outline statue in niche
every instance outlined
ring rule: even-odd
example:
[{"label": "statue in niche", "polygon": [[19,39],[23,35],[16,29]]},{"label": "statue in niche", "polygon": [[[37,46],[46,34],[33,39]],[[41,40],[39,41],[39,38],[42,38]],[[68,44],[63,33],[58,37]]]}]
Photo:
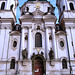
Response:
[{"label": "statue in niche", "polygon": [[50,34],[49,39],[50,40],[52,40],[52,36]]},{"label": "statue in niche", "polygon": [[26,59],[27,59],[28,55],[27,49],[26,48],[23,50],[22,51],[23,60]]},{"label": "statue in niche", "polygon": [[28,35],[26,35],[25,38],[25,40],[28,40]]},{"label": "statue in niche", "polygon": [[40,26],[37,26],[37,30],[40,30]]},{"label": "statue in niche", "polygon": [[54,59],[54,53],[51,47],[51,50],[49,52],[49,58],[50,60]]}]

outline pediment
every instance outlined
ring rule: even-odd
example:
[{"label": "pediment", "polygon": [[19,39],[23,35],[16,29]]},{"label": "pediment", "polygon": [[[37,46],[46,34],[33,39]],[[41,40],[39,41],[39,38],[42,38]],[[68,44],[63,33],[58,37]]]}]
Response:
[{"label": "pediment", "polygon": [[58,35],[65,35],[67,34],[63,31],[59,31],[55,34]]},{"label": "pediment", "polygon": [[20,35],[20,32],[18,31],[12,31],[10,34],[11,36],[16,35]]}]

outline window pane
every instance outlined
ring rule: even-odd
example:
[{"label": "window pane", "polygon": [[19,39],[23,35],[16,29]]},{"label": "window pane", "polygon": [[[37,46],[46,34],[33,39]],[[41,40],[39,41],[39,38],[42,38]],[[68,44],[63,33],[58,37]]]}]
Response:
[{"label": "window pane", "polygon": [[5,2],[3,2],[1,6],[1,9],[4,10],[5,6]]},{"label": "window pane", "polygon": [[73,3],[70,3],[70,9],[73,10],[74,10],[74,8]]},{"label": "window pane", "polygon": [[10,69],[15,69],[15,59],[13,59],[11,60]]},{"label": "window pane", "polygon": [[62,65],[63,69],[67,69],[67,62],[64,58],[62,61]]},{"label": "window pane", "polygon": [[35,38],[35,47],[42,47],[42,37],[40,33],[36,33]]}]

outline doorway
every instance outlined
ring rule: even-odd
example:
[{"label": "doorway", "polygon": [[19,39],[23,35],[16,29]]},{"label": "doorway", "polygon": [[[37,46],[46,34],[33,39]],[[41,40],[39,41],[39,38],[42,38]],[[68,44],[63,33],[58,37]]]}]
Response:
[{"label": "doorway", "polygon": [[32,75],[46,75],[46,61],[44,57],[42,56],[44,55],[38,54],[36,55],[34,55],[31,57],[32,61]]},{"label": "doorway", "polygon": [[35,66],[35,70],[34,74],[37,75],[43,75],[44,70],[43,66],[43,62],[41,58],[40,59],[39,57],[35,59],[35,64],[34,62]]}]

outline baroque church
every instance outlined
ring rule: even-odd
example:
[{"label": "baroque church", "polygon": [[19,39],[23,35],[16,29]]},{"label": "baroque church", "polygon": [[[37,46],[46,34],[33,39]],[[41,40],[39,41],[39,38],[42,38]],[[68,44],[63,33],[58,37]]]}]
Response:
[{"label": "baroque church", "polygon": [[20,8],[20,12],[21,12],[19,19],[20,24],[16,24],[16,12],[18,4],[18,0],[0,0],[0,75],[75,75],[75,32],[75,0],[56,0],[56,4],[58,8],[59,14],[59,24],[56,24],[57,19],[54,12],[55,8],[51,3],[46,0],[29,0],[23,4]]}]

